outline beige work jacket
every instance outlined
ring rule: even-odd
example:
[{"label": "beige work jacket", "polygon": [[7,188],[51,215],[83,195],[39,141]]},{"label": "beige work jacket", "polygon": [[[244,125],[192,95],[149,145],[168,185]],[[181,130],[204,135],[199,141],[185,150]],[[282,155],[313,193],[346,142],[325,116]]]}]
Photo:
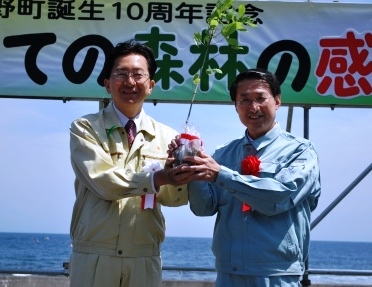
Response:
[{"label": "beige work jacket", "polygon": [[141,195],[152,193],[152,183],[150,173],[143,171],[143,167],[149,162],[159,162],[163,167],[167,156],[167,150],[169,142],[177,135],[176,131],[156,121],[145,114],[144,115],[131,149],[129,150],[127,136],[111,104],[97,113],[88,115],[74,121],[71,125],[70,136],[71,162],[76,176],[75,185],[76,200],[73,210],[71,225],[70,229],[74,251],[128,257],[160,255],[160,243],[164,240],[165,232],[165,222],[160,206],[178,206],[187,204],[187,185],[177,186],[166,185],[161,187],[156,196],[156,204],[154,209],[141,209]]}]

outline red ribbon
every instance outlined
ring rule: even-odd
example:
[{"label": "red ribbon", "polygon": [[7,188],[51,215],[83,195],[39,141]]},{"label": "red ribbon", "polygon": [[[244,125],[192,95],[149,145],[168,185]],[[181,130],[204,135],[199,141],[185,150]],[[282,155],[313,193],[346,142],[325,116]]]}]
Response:
[{"label": "red ribbon", "polygon": [[242,209],[243,212],[247,212],[251,211],[251,208],[248,204],[244,203],[243,202]]},{"label": "red ribbon", "polygon": [[147,208],[152,208],[152,210],[155,206],[156,202],[156,194],[152,194],[154,195],[153,203],[152,207],[145,206],[147,205],[146,202],[147,198],[146,200],[146,195],[141,195],[141,209],[143,210]]},{"label": "red ribbon", "polygon": [[[260,167],[260,163],[261,163],[257,156],[251,155],[250,155],[246,157],[246,158],[242,160],[241,164],[242,174],[247,175],[252,175],[257,176],[259,175]],[[244,203],[243,203],[242,207],[242,211],[244,212],[248,212],[251,211],[251,207],[248,204]]]},{"label": "red ribbon", "polygon": [[185,133],[181,133],[180,138],[185,139],[191,140],[198,139],[200,138],[197,136]]}]

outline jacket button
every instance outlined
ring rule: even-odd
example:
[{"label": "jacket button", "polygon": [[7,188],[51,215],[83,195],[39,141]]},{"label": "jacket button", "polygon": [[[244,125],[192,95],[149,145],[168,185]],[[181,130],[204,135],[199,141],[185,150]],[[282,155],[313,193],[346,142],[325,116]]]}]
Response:
[{"label": "jacket button", "polygon": [[118,253],[120,256],[122,254],[122,250],[119,250]]},{"label": "jacket button", "polygon": [[182,191],[182,188],[178,188],[178,191]]},{"label": "jacket button", "polygon": [[144,188],[143,191],[146,192],[149,190],[146,188]]},{"label": "jacket button", "polygon": [[233,267],[233,270],[234,272],[237,271],[237,267]]}]

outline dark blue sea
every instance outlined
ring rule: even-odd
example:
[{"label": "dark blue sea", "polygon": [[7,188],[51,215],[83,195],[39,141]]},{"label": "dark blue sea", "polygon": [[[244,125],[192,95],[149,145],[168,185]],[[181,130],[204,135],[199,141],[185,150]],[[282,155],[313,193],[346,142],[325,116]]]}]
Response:
[{"label": "dark blue sea", "polygon": [[[69,235],[65,234],[13,233],[0,233],[0,270],[7,271],[11,270],[16,272],[25,273],[33,271],[63,272],[63,262],[68,262],[71,251],[71,245]],[[163,244],[162,253],[163,269],[169,267],[173,270],[163,270],[163,278],[170,280],[199,280],[214,281],[216,273],[207,271],[178,271],[175,267],[197,268],[202,270],[214,268],[214,257],[210,249],[212,238],[206,238],[168,237]],[[367,270],[372,271],[372,243],[350,242],[312,241],[309,262],[309,269],[338,270]],[[350,276],[340,275],[326,275],[310,274],[309,278],[313,284],[345,284],[372,285],[372,276],[354,275]]]}]

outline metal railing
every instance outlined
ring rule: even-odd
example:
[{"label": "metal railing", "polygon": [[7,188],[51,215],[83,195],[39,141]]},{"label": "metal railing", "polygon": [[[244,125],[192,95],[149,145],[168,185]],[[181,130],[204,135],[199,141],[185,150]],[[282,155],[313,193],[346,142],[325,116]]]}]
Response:
[{"label": "metal railing", "polygon": [[328,213],[339,203],[341,202],[341,200],[345,198],[359,182],[363,180],[363,178],[367,176],[370,171],[371,173],[372,167],[372,163],[351,183],[328,207],[311,223],[311,230],[322,220],[323,220]]},{"label": "metal railing", "polygon": [[[354,270],[332,269],[309,269],[308,272],[313,275],[332,275],[353,276],[372,276],[372,270]],[[68,269],[60,270],[53,271],[31,270],[33,271],[27,270],[12,270],[0,269],[0,274],[12,274],[35,275],[58,276],[68,276],[69,274]],[[190,272],[216,272],[215,268],[194,267],[172,266],[163,266],[162,269],[164,271]],[[64,263],[64,265],[68,268],[68,264]]]},{"label": "metal railing", "polygon": [[[319,216],[315,220],[311,222],[310,229],[311,230],[321,222],[329,213],[336,206],[349,194],[372,169],[372,163],[343,191]],[[305,271],[301,281],[302,287],[307,287],[311,285],[311,281],[309,278],[309,274],[317,274],[338,275],[358,275],[365,272],[361,270],[356,271],[352,270],[313,270],[309,269],[309,264],[307,259],[305,262]],[[369,274],[370,274],[370,271],[365,271]],[[319,273],[319,272],[323,271],[323,273]],[[335,273],[329,273],[330,271]],[[318,273],[313,273],[317,271]]]}]

